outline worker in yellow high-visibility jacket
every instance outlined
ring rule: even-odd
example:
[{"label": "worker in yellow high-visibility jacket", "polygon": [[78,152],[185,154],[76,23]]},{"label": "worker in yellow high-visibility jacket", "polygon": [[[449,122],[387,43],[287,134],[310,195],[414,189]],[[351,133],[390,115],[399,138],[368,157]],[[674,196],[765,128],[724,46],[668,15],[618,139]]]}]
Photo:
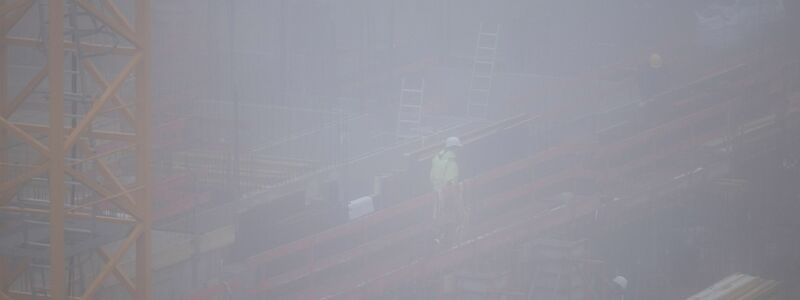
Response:
[{"label": "worker in yellow high-visibility jacket", "polygon": [[461,191],[459,179],[459,168],[456,153],[458,149],[462,147],[461,141],[456,137],[448,137],[445,142],[445,147],[433,157],[431,166],[430,177],[431,183],[438,196],[434,208],[433,218],[438,231],[437,233],[436,242],[441,244],[445,239],[449,242],[453,242],[463,225],[466,218],[466,209],[461,196]]}]

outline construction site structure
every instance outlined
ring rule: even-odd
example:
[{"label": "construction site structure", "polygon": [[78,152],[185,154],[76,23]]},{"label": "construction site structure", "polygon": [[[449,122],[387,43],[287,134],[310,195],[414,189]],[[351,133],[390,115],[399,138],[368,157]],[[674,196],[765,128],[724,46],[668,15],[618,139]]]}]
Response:
[{"label": "construction site structure", "polygon": [[[411,127],[425,127],[403,140],[389,124],[401,119],[393,109],[385,113],[358,107],[366,99],[396,99],[398,81],[429,69],[432,60],[424,54],[388,60],[386,50],[412,54],[424,41],[394,36],[393,25],[369,28],[371,18],[358,19],[367,43],[374,34],[389,47],[334,49],[344,53],[342,95],[330,95],[309,89],[308,77],[330,85],[329,73],[315,71],[308,59],[325,57],[316,52],[290,51],[287,40],[317,36],[288,33],[291,11],[330,10],[329,6],[303,1],[256,1],[210,2],[208,16],[228,16],[208,27],[227,23],[225,32],[246,32],[234,38],[226,33],[218,36],[225,46],[218,81],[228,83],[222,93],[205,93],[203,84],[173,84],[153,102],[150,117],[140,93],[149,75],[137,73],[150,56],[138,8],[117,1],[65,0],[64,19],[85,20],[66,27],[65,49],[87,50],[74,56],[79,63],[61,68],[74,85],[64,91],[65,104],[78,103],[64,116],[66,140],[74,139],[75,148],[62,143],[60,155],[65,156],[62,198],[77,199],[65,209],[65,260],[67,295],[122,300],[153,293],[157,299],[360,298],[418,298],[413,292],[526,299],[534,293],[561,294],[576,300],[614,275],[584,249],[585,234],[618,230],[633,220],[688,203],[705,183],[723,181],[734,161],[773,153],[764,141],[775,137],[779,123],[793,118],[796,109],[776,109],[774,95],[796,87],[800,64],[786,64],[777,76],[754,58],[720,54],[719,65],[711,58],[680,61],[698,69],[682,72],[673,89],[646,101],[628,95],[637,88],[628,71],[637,61],[629,58],[593,73],[524,83],[546,87],[548,111],[528,109],[497,117],[489,111],[490,88],[499,80],[496,66],[498,31],[481,28],[473,57],[473,31],[467,44],[470,67],[462,70],[477,98],[464,99],[472,108],[469,119],[423,115],[422,89],[413,84],[400,86],[421,101],[409,102]],[[49,260],[47,233],[54,180],[35,175],[17,194],[9,193],[25,174],[54,166],[35,150],[49,150],[53,100],[29,99],[12,116],[4,115],[3,154],[2,191],[11,202],[1,202],[0,249],[4,258],[0,278],[11,297],[55,296]],[[476,209],[464,240],[451,248],[432,250],[426,218],[435,197],[426,186],[430,159],[448,135],[462,137],[466,196]],[[0,7],[4,21],[22,19],[52,27],[59,23],[43,17],[57,1],[5,0]],[[53,49],[42,40],[58,40],[20,27],[11,29],[0,49]],[[11,71],[40,79],[55,71],[40,64]],[[369,198],[370,213],[347,215],[348,203]],[[513,95],[533,107],[542,96],[537,91]],[[331,28],[327,22],[308,13],[296,22],[314,21],[316,28]],[[189,9],[171,2],[162,2],[169,17]],[[81,71],[94,78],[91,64],[110,79],[81,81]],[[436,79],[429,76],[425,96],[435,101]],[[193,27],[172,19],[162,29]],[[15,258],[34,254],[40,258],[21,265]],[[392,3],[391,17],[395,6],[406,6],[409,14],[420,12],[414,5]],[[333,43],[308,48],[330,54]],[[504,268],[482,268],[481,260],[491,260]],[[240,26],[255,19],[264,20],[268,26]],[[149,140],[139,128],[153,123]],[[274,36],[263,36],[262,28],[278,28]],[[785,83],[785,87],[765,87],[765,81]],[[134,256],[123,254],[133,243],[137,244]],[[145,190],[152,210],[143,211]],[[41,91],[26,82],[17,89]],[[343,98],[353,99],[341,107],[331,107]],[[153,254],[139,253],[152,242]],[[3,104],[20,102],[5,94]],[[204,44],[189,48],[194,52],[209,48]],[[260,49],[275,41],[277,50]],[[130,67],[137,76],[120,75]],[[533,260],[548,268],[531,268]],[[570,252],[574,255],[552,255],[553,251]],[[92,31],[104,37],[92,41]],[[795,127],[786,125],[790,138]]]},{"label": "construction site structure", "polygon": [[[377,211],[354,220],[299,230],[300,223],[279,228],[298,230],[295,236],[306,237],[260,246],[267,250],[246,257],[241,267],[222,278],[220,283],[194,293],[189,299],[203,299],[263,297],[290,298],[370,298],[391,295],[406,295],[403,287],[429,285],[440,274],[453,271],[543,233],[584,224],[597,228],[618,228],[624,220],[682,203],[684,193],[693,193],[705,184],[728,173],[728,148],[733,146],[741,157],[762,155],[772,150],[759,146],[774,133],[775,120],[764,108],[758,113],[739,115],[756,107],[778,105],[772,94],[745,97],[737,91],[760,86],[784,73],[755,59],[752,64],[727,66],[647,101],[646,105],[636,102],[579,117],[554,128],[529,114],[510,118],[462,135],[466,149],[502,148],[510,151],[477,168],[465,184],[466,195],[479,213],[473,217],[474,227],[468,230],[469,238],[452,248],[437,252],[423,246],[427,238],[424,217],[435,197],[433,193],[409,190],[428,168],[429,159],[440,146],[407,148],[408,170],[385,178],[381,193],[375,196]],[[590,258],[562,269],[542,270],[536,285],[496,292],[511,296],[524,294],[527,289],[561,292],[567,290],[552,282],[570,282],[566,286],[582,285],[593,288],[609,277],[601,275]],[[484,291],[502,286],[503,275],[497,273],[455,274],[455,282],[483,281]],[[603,186],[601,194],[584,194],[579,197],[562,197],[557,194],[575,187],[577,182],[591,182]],[[518,183],[501,190],[496,186],[499,181]],[[383,161],[390,153],[362,163]],[[250,242],[257,232],[242,232]],[[239,228],[257,227],[255,223],[243,223]],[[503,144],[518,142],[521,135],[528,144]],[[251,213],[262,218],[266,209]],[[612,191],[617,194],[611,198],[601,195]],[[715,91],[701,96],[695,91]],[[298,200],[287,196],[285,204]],[[661,164],[665,160],[682,163]],[[560,277],[570,280],[547,280]],[[762,97],[774,102],[761,102]]]},{"label": "construction site structure", "polygon": [[[152,231],[153,218],[151,204],[152,180],[150,169],[151,152],[151,103],[150,0],[137,0],[120,7],[115,1],[51,1],[20,0],[0,2],[2,17],[2,41],[0,45],[0,111],[1,177],[0,195],[0,299],[40,298],[55,299],[92,299],[110,277],[119,282],[132,299],[151,299]],[[16,79],[24,74],[30,75],[22,86],[14,86],[15,94],[11,93],[9,75]],[[120,263],[124,257],[132,257],[135,261],[133,269],[121,270]],[[30,60],[11,60],[22,52],[28,53]]]}]

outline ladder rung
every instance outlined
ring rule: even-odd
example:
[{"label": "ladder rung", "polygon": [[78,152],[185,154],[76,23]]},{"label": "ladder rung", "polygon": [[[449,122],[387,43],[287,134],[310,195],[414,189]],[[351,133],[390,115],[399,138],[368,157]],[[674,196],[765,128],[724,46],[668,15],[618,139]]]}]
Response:
[{"label": "ladder rung", "polygon": [[482,97],[478,98],[474,97],[471,97],[469,103],[471,105],[477,104],[484,105],[488,105],[489,101],[489,98],[487,97]]},{"label": "ladder rung", "polygon": [[492,81],[488,79],[476,79],[471,82],[471,89],[477,91],[482,92],[486,91],[487,92],[491,90],[492,85]]},{"label": "ladder rung", "polygon": [[400,105],[411,106],[422,106],[422,98],[420,97],[416,98],[405,98],[401,99],[400,104]]},{"label": "ladder rung", "polygon": [[398,118],[398,121],[401,122],[418,122],[420,121],[422,116],[418,114],[410,114],[403,117]]},{"label": "ladder rung", "polygon": [[425,81],[423,79],[420,83],[418,88],[407,88],[406,81],[405,79],[402,79],[401,84],[401,89],[407,89],[420,90],[424,90],[425,85]]},{"label": "ladder rung", "polygon": [[488,103],[484,104],[476,104],[472,103],[468,105],[468,110],[483,109],[489,108],[488,107]]},{"label": "ladder rung", "polygon": [[422,98],[423,96],[423,94],[421,93],[404,93],[400,96],[410,98]]},{"label": "ladder rung", "polygon": [[493,45],[491,46],[496,47],[498,43],[498,39],[495,37],[490,38],[492,39],[480,38],[479,39],[477,43],[477,46],[482,47],[484,47],[488,45]]},{"label": "ladder rung", "polygon": [[402,92],[415,93],[423,94],[423,90],[415,89],[402,89]]},{"label": "ladder rung", "polygon": [[421,112],[421,108],[413,106],[402,106],[399,108],[399,112],[404,113],[419,113]]},{"label": "ladder rung", "polygon": [[492,83],[492,78],[490,77],[485,77],[473,76],[471,83],[472,87],[475,88],[490,88]]},{"label": "ladder rung", "polygon": [[420,123],[421,119],[421,118],[417,117],[419,118],[406,118],[398,120],[399,123]]},{"label": "ladder rung", "polygon": [[421,105],[411,104],[401,104],[400,106],[401,110],[402,108],[406,108],[421,109]]},{"label": "ladder rung", "polygon": [[469,107],[470,112],[471,111],[480,110],[486,110],[484,109],[488,108],[488,104],[483,105],[473,104]]},{"label": "ladder rung", "polygon": [[486,117],[487,113],[485,112],[475,113],[471,111],[469,115],[470,117],[477,118],[482,118]]},{"label": "ladder rung", "polygon": [[478,49],[475,54],[474,56],[474,60],[489,61],[495,61],[496,59],[496,50],[488,49]]},{"label": "ladder rung", "polygon": [[487,67],[485,66],[480,66],[476,65],[473,69],[473,76],[479,75],[481,74],[485,76],[491,76],[494,72],[493,73],[494,70],[492,66]]},{"label": "ladder rung", "polygon": [[415,118],[419,118],[421,115],[421,111],[417,109],[412,109],[414,110],[402,110],[398,112],[400,115],[401,119],[409,119],[408,116],[412,116]]},{"label": "ladder rung", "polygon": [[500,24],[496,24],[494,27],[494,31],[492,32],[486,31],[487,26],[483,26],[485,25],[483,24],[480,25],[479,34],[487,34],[498,35],[500,32],[501,27]]},{"label": "ladder rung", "polygon": [[401,104],[401,106],[422,106],[422,100],[421,98],[419,99],[402,99]]},{"label": "ladder rung", "polygon": [[490,90],[476,90],[474,89],[469,92],[471,92],[470,96],[471,98],[480,97],[487,98],[491,95]]},{"label": "ladder rung", "polygon": [[471,101],[467,102],[471,105],[488,105],[489,101],[490,102],[488,97],[483,97],[479,99],[474,97],[469,100]]},{"label": "ladder rung", "polygon": [[404,109],[406,110],[401,109],[398,113],[402,114],[403,115],[419,115],[421,114],[421,110],[414,108],[412,109]]},{"label": "ladder rung", "polygon": [[406,124],[417,125],[417,126],[422,123],[421,122],[420,120],[401,120],[397,122],[401,124]]}]

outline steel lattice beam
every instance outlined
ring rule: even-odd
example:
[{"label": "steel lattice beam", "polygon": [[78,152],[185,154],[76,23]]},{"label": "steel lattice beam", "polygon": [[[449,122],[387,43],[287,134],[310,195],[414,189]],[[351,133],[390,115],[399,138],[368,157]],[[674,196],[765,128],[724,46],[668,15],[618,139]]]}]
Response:
[{"label": "steel lattice beam", "polygon": [[[101,7],[85,0],[46,1],[46,22],[40,25],[47,33],[45,41],[10,35],[11,30],[24,16],[35,1],[31,0],[0,0],[0,179],[0,211],[24,218],[47,216],[47,236],[49,271],[47,286],[49,299],[66,299],[76,295],[68,295],[66,256],[82,251],[96,256],[105,263],[78,299],[93,299],[109,275],[121,282],[133,299],[142,300],[151,298],[151,232],[152,228],[149,125],[150,117],[150,0],[133,0],[132,11],[126,13],[112,0],[104,0]],[[75,51],[92,54],[78,57],[78,66],[89,75],[99,92],[91,96],[92,104],[88,113],[78,117],[65,115],[65,56],[74,55]],[[45,47],[47,57],[43,68],[29,79],[17,95],[8,95],[9,60],[8,47]],[[115,35],[133,46],[95,44],[64,40],[65,25],[74,9],[80,10],[80,14],[97,20]],[[130,228],[113,254],[101,248],[86,250],[94,243],[105,241],[109,237],[96,237],[84,243],[71,243],[65,232],[70,225],[90,220]],[[47,123],[22,122],[12,118],[37,88],[47,90]],[[15,204],[14,195],[38,176],[47,176],[47,208],[28,208]],[[0,257],[0,299],[13,299],[26,291],[8,291],[20,271],[7,263],[11,258]],[[26,162],[33,167],[11,173],[8,166],[13,165],[8,156],[11,151],[26,151],[33,148],[40,158]],[[116,74],[106,79],[91,58],[102,54],[112,54],[125,64],[120,70],[101,70]],[[135,160],[135,168],[119,170],[109,163],[108,154],[124,152]],[[68,180],[77,182],[95,196],[67,204],[69,193]],[[120,128],[133,128],[132,132],[97,130],[93,127],[99,117],[121,124]],[[132,218],[96,215],[96,206],[111,203]],[[118,266],[122,256],[133,250],[136,263],[135,274],[125,274]],[[90,141],[121,144],[112,153],[97,153]],[[127,81],[134,81],[134,92],[123,95],[119,88]],[[21,150],[9,150],[11,138],[22,142]],[[75,118],[76,122],[70,128],[62,125],[67,118]],[[126,183],[120,175],[132,175],[136,182]],[[15,248],[9,253],[25,253],[24,248]]]}]

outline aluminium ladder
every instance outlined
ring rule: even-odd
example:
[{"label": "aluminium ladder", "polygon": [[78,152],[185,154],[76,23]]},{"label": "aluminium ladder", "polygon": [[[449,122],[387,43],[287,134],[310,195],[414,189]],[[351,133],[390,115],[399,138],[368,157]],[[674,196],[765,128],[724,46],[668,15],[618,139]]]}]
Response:
[{"label": "aluminium ladder", "polygon": [[418,87],[410,87],[407,79],[403,78],[401,82],[401,93],[398,111],[397,135],[398,141],[403,141],[419,137],[420,133],[422,117],[422,108],[424,97],[425,79],[420,79]]},{"label": "aluminium ladder", "polygon": [[486,26],[482,23],[477,37],[475,54],[473,64],[467,108],[468,117],[480,119],[486,119],[488,116],[488,109],[495,70],[500,24],[496,25],[493,31],[487,31]]}]

